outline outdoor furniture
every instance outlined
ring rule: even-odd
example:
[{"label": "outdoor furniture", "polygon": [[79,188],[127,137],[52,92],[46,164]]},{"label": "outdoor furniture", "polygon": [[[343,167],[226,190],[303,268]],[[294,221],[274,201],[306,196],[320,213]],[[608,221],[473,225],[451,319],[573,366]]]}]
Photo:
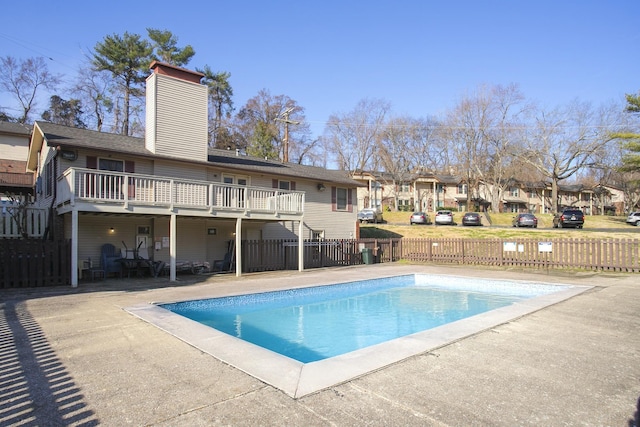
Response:
[{"label": "outdoor furniture", "polygon": [[234,255],[230,252],[227,252],[222,260],[214,260],[212,268],[212,272],[218,272],[231,271],[232,259],[232,255]]},{"label": "outdoor furniture", "polygon": [[[196,261],[192,261],[176,260],[176,273],[184,272],[188,272],[194,274],[199,274],[209,272],[211,268],[210,264],[207,262]],[[170,270],[170,264],[166,263],[161,270],[162,274],[169,274]]]},{"label": "outdoor furniture", "polygon": [[81,266],[80,273],[80,277],[84,279],[85,278],[90,278],[93,282],[96,278],[103,279],[105,278],[105,271],[102,267],[98,266],[93,266],[91,258],[86,259],[88,260],[82,260],[80,264]]},{"label": "outdoor furniture", "polygon": [[122,267],[119,261],[121,257],[119,252],[113,244],[106,243],[102,245],[101,252],[101,265],[104,272],[105,277],[111,273],[116,273],[122,278]]}]

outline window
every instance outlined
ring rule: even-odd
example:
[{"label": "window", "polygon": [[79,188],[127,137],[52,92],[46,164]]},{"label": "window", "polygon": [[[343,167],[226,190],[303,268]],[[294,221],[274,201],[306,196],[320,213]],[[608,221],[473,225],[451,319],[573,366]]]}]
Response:
[{"label": "window", "polygon": [[352,193],[352,189],[350,189],[332,186],[331,191],[332,211],[342,211],[353,212]]},{"label": "window", "polygon": [[467,188],[468,188],[467,184],[458,184],[457,187],[457,194],[467,194]]},{"label": "window", "polygon": [[339,210],[346,210],[347,208],[347,189],[343,188],[337,188],[336,191],[336,209]]},{"label": "window", "polygon": [[443,193],[445,190],[445,185],[443,184],[436,184],[436,193]]},{"label": "window", "polygon": [[404,183],[400,185],[400,191],[403,192],[410,192],[411,190],[411,185],[407,183]]},{"label": "window", "polygon": [[278,188],[282,190],[290,190],[291,186],[290,181],[279,181],[278,184]]},{"label": "window", "polygon": [[235,184],[243,186],[247,186],[248,184],[248,179],[246,176],[226,175],[226,174],[222,176],[222,182],[225,184]]},{"label": "window", "polygon": [[509,190],[509,194],[513,197],[519,197],[519,188],[515,187],[511,187]]},{"label": "window", "polygon": [[100,158],[98,164],[98,169],[100,170],[120,172],[124,172],[124,162],[121,160],[117,160],[105,158]]},{"label": "window", "polygon": [[55,174],[54,161],[52,160],[46,164],[44,169],[45,175],[45,196],[51,196],[53,193],[53,188],[55,184]]},{"label": "window", "polygon": [[[245,201],[246,193],[244,188],[226,188],[224,191],[224,196],[223,205],[227,207],[240,208],[245,208]],[[224,184],[235,184],[239,186],[247,186],[248,182],[248,178],[244,176],[227,175],[223,175],[222,180]]]}]

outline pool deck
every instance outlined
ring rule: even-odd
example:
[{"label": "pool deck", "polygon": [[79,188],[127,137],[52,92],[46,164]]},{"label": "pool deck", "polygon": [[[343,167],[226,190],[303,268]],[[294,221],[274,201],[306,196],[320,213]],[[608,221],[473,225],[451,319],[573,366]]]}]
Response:
[{"label": "pool deck", "polygon": [[[623,273],[522,271],[481,268],[379,264],[353,267],[246,275],[240,279],[230,275],[182,277],[174,284],[166,279],[114,279],[83,283],[77,288],[56,288],[0,290],[0,425],[151,425],[156,426],[239,425],[336,426],[583,425],[629,426],[640,423],[640,275]],[[161,302],[271,290],[322,283],[347,281],[414,272],[580,285],[594,287],[569,299],[392,364],[296,399],[137,317],[126,309]]]}]

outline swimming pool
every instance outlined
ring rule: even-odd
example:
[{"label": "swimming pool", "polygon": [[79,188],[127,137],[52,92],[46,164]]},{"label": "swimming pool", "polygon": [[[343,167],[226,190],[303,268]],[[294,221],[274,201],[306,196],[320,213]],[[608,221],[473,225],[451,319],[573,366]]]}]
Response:
[{"label": "swimming pool", "polygon": [[[177,337],[199,349],[281,390],[290,396],[297,398],[349,380],[413,356],[424,353],[452,342],[504,323],[578,294],[590,288],[583,286],[515,281],[493,280],[443,275],[411,275],[415,282],[413,286],[425,286],[462,291],[466,296],[491,287],[494,293],[511,298],[515,295],[517,299],[497,308],[387,341],[367,346],[342,354],[305,363],[245,341],[163,308],[182,303],[200,305],[203,301],[194,301],[195,298],[182,298],[175,303],[162,303],[144,304],[126,308],[127,311]],[[351,287],[371,288],[379,285],[369,280],[345,284],[328,283],[331,273],[315,276],[313,286],[296,289],[283,289],[276,292],[286,296],[320,293]],[[246,295],[235,295],[239,300],[253,301],[275,297],[272,291]],[[279,280],[275,288],[300,287],[300,279],[292,277]],[[365,276],[373,274],[361,270],[358,275]],[[217,300],[229,302],[234,299],[221,298]],[[197,300],[207,300],[198,294]],[[348,278],[349,274],[342,273],[343,277]],[[407,268],[397,268],[399,272]]]},{"label": "swimming pool", "polygon": [[304,363],[315,362],[432,328],[511,304],[525,299],[558,291],[558,287],[537,285],[533,287],[522,284],[506,287],[489,280],[478,280],[472,285],[460,286],[455,279],[414,274],[309,288],[163,304],[163,308],[243,340]]}]

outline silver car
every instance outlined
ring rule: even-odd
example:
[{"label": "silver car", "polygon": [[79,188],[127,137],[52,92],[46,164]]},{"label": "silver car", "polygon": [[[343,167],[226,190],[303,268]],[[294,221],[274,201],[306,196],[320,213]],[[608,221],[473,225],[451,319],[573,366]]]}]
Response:
[{"label": "silver car", "polygon": [[365,208],[358,212],[357,217],[358,221],[362,223],[372,223],[370,222],[377,223],[383,223],[383,217],[381,211],[374,208]]},{"label": "silver car", "polygon": [[638,226],[640,222],[640,211],[638,212],[631,212],[628,216],[626,220],[626,223],[633,225]]},{"label": "silver car", "polygon": [[434,221],[436,225],[454,225],[453,216],[453,215],[452,211],[446,210],[440,210],[442,211],[437,211],[435,217]]}]

